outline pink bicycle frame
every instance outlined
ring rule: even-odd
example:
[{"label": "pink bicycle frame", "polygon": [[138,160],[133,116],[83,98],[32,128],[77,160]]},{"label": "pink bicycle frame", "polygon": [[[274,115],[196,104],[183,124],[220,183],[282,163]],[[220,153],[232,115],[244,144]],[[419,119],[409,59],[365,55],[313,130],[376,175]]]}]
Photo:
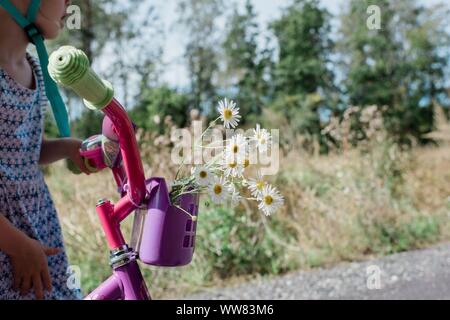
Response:
[{"label": "pink bicycle frame", "polygon": [[[113,266],[113,275],[84,299],[91,300],[116,300],[120,299],[127,300],[146,300],[151,299],[136,260],[135,255],[126,243],[120,229],[120,223],[132,212],[144,204],[146,193],[144,172],[132,123],[125,110],[115,98],[102,111],[109,117],[113,124],[115,132],[119,139],[120,149],[127,182],[125,189],[126,193],[115,205],[106,199],[101,200],[97,205],[96,209],[110,249],[112,261],[117,261]],[[114,172],[117,184],[120,173]]]}]

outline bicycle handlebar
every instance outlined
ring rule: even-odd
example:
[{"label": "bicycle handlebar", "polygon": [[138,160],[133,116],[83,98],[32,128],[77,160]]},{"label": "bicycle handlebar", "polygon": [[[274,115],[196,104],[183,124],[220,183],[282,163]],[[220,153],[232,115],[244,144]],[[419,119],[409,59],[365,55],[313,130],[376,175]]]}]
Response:
[{"label": "bicycle handlebar", "polygon": [[49,72],[54,81],[75,91],[79,96],[83,98],[86,106],[91,109],[96,109],[100,110],[107,106],[112,100],[114,95],[114,91],[111,84],[107,81],[102,79],[90,68],[90,64],[88,58],[84,52],[71,46],[62,46],[50,55],[48,68]]},{"label": "bicycle handlebar", "polygon": [[90,64],[88,59],[84,52],[73,47],[69,46],[63,46],[51,54],[49,61],[48,69],[51,76],[57,83],[70,88],[74,90],[79,96],[83,98],[86,106],[91,109],[96,109],[100,110],[110,118],[117,132],[118,137],[125,170],[128,182],[128,198],[133,206],[139,207],[144,199],[146,193],[144,172],[132,123],[128,116],[126,111],[114,97],[114,91],[110,83],[102,79],[90,68]]}]

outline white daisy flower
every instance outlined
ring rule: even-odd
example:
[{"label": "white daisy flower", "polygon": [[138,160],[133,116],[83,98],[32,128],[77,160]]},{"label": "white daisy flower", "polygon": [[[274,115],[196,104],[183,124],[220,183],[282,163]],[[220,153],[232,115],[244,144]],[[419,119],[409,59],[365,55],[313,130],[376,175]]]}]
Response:
[{"label": "white daisy flower", "polygon": [[234,185],[230,185],[229,188],[229,192],[231,195],[231,205],[232,207],[236,207],[241,201],[242,200],[242,196],[239,193]]},{"label": "white daisy flower", "polygon": [[244,170],[244,166],[240,164],[235,160],[233,159],[228,160],[230,161],[225,161],[225,163],[223,167],[225,177],[242,177],[243,175]]},{"label": "white daisy flower", "polygon": [[264,181],[263,177],[259,172],[256,179],[249,179],[248,182],[248,187],[250,190],[253,197],[258,198],[262,195],[262,192],[267,183],[268,182]]},{"label": "white daisy flower", "polygon": [[281,195],[276,188],[270,185],[266,185],[263,189],[263,190],[259,199],[259,203],[258,208],[267,216],[268,216],[276,212],[284,203],[284,199]]},{"label": "white daisy flower", "polygon": [[225,97],[225,99],[221,101],[220,100],[217,109],[220,114],[220,119],[223,121],[225,128],[229,129],[230,128],[235,128],[240,120],[241,116],[239,114],[239,108],[236,108],[236,104],[233,100],[228,101]]},{"label": "white daisy flower", "polygon": [[213,181],[209,186],[209,192],[211,199],[214,203],[223,203],[226,199],[228,195],[228,187],[224,177],[215,177]]},{"label": "white daisy flower", "polygon": [[201,165],[199,166],[194,167],[196,168],[192,168],[192,173],[195,179],[195,180],[199,186],[208,186],[211,182],[213,179],[213,175],[211,171],[205,166]]},{"label": "white daisy flower", "polygon": [[240,134],[236,134],[230,138],[226,145],[225,154],[226,158],[229,159],[233,159],[242,162],[244,159],[248,150],[248,141],[246,137],[244,135]]},{"label": "white daisy flower", "polygon": [[251,139],[251,140],[255,142],[256,144],[257,149],[261,152],[266,152],[268,148],[269,144],[270,146],[271,137],[270,133],[265,129],[261,129],[259,124],[257,124],[256,129],[253,129],[253,135]]}]

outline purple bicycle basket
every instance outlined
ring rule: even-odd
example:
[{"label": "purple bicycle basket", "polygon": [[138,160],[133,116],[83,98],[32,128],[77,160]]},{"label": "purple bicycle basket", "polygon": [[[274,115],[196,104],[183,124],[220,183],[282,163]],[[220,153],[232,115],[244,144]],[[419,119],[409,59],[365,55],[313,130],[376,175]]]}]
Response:
[{"label": "purple bicycle basket", "polygon": [[199,194],[186,194],[181,196],[179,202],[176,206],[170,203],[169,192],[164,178],[152,178],[146,181],[146,185],[149,199],[147,208],[136,213],[133,229],[133,236],[132,245],[139,254],[140,260],[146,264],[150,265],[171,267],[187,265],[192,261],[195,245],[197,221],[193,221],[192,219],[186,212],[193,216],[198,216]]}]

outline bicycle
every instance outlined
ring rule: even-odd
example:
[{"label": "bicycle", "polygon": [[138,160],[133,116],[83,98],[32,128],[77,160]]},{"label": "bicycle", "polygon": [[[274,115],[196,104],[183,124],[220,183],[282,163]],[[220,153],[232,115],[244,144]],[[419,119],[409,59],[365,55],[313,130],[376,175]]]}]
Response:
[{"label": "bicycle", "polygon": [[[115,205],[109,199],[100,199],[95,207],[110,250],[110,265],[112,269],[112,275],[96,289],[86,296],[86,300],[149,300],[151,297],[137,262],[139,260],[148,265],[170,267],[186,265],[191,262],[194,250],[199,200],[199,195],[194,193],[182,195],[177,204],[171,203],[168,189],[165,179],[160,177],[145,178],[143,167],[135,134],[135,127],[124,108],[114,97],[114,91],[110,83],[100,78],[91,68],[88,58],[82,51],[70,46],[64,46],[55,51],[50,57],[48,68],[50,74],[57,83],[71,89],[81,97],[88,108],[102,111],[105,115],[102,126],[102,133],[89,138],[83,142],[80,152],[89,170],[95,172],[108,168],[112,171],[121,198]],[[126,242],[120,228],[120,222],[135,212],[131,245]]]}]

